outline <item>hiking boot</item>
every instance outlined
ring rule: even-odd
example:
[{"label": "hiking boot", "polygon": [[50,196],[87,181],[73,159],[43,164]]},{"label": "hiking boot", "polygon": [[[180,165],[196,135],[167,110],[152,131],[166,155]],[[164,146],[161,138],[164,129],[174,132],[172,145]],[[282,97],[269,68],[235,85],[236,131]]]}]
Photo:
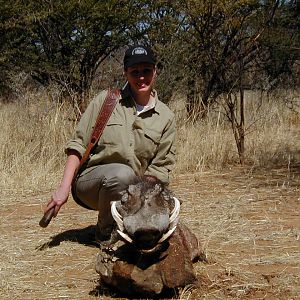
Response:
[{"label": "hiking boot", "polygon": [[107,242],[109,242],[111,238],[112,232],[114,228],[114,225],[109,225],[104,228],[100,228],[99,224],[96,225],[95,237],[95,241],[100,244]]}]

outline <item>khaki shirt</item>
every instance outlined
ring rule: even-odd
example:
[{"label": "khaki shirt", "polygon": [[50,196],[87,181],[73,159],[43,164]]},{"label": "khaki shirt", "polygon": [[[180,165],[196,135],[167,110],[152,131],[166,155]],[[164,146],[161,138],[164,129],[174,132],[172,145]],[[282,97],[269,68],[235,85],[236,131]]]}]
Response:
[{"label": "khaki shirt", "polygon": [[[137,115],[136,105],[130,94],[129,88],[125,88],[121,93],[119,100],[97,144],[93,150],[87,165],[89,167],[101,164],[116,163],[121,163],[130,166],[138,176],[147,175],[151,175],[156,177],[164,183],[169,183],[169,173],[173,168],[175,161],[175,137],[176,133],[175,119],[174,115],[166,105],[158,100],[156,91],[155,96],[156,103],[154,108],[150,110]],[[66,153],[71,149],[75,150],[83,156],[90,139],[90,137],[100,109],[108,92],[104,91],[91,101],[91,102],[82,116],[77,126],[74,138],[66,144]]]}]

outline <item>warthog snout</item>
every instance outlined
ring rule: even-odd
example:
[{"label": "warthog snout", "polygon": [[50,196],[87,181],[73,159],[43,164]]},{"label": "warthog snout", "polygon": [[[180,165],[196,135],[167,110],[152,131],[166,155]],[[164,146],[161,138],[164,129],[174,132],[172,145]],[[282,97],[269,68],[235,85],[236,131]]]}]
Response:
[{"label": "warthog snout", "polygon": [[155,182],[146,180],[142,180],[129,186],[127,190],[123,192],[121,200],[113,203],[112,206],[112,214],[119,228],[118,232],[127,241],[135,244],[140,249],[148,250],[154,247],[159,243],[168,238],[174,231],[177,225],[180,206],[179,201],[174,197],[170,193],[160,182]]},{"label": "warthog snout", "polygon": [[143,229],[141,228],[136,231],[133,238],[139,248],[144,249],[153,248],[161,237],[162,237],[162,234],[160,230],[156,228],[150,229],[152,228]]}]

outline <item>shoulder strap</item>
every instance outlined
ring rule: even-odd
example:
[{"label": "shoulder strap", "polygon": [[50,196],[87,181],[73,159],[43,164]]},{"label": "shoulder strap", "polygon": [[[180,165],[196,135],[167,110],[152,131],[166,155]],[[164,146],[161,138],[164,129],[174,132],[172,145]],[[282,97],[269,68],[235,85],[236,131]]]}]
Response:
[{"label": "shoulder strap", "polygon": [[[107,123],[117,103],[120,92],[118,89],[109,89],[106,97],[98,115],[92,134],[89,143],[83,156],[82,156],[78,170],[79,171],[84,164],[88,159],[91,151],[100,138]],[[74,175],[74,179],[76,177],[77,173]]]}]

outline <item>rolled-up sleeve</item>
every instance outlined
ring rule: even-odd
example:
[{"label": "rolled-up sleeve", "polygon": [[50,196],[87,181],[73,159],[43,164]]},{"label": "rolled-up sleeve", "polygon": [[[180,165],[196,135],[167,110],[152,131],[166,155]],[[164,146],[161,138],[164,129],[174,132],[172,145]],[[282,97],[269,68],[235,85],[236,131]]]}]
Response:
[{"label": "rolled-up sleeve", "polygon": [[157,152],[151,163],[146,170],[145,175],[150,175],[156,177],[164,183],[168,184],[170,179],[169,178],[170,171],[174,168],[175,163],[176,147],[176,124],[174,114],[173,117],[167,125],[163,133],[158,146]]}]

